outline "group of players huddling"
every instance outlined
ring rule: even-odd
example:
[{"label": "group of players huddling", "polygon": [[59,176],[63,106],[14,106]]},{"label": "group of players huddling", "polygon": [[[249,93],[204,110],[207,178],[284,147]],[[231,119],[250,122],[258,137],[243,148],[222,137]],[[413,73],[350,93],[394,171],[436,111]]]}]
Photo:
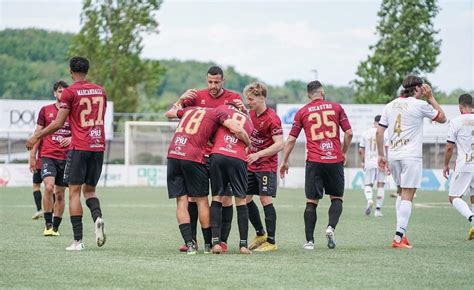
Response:
[{"label": "group of players huddling", "polygon": [[[341,105],[326,100],[323,86],[318,80],[307,84],[307,95],[310,101],[297,112],[288,139],[284,142],[281,121],[275,112],[266,106],[267,88],[261,82],[252,82],[243,91],[249,110],[239,94],[224,88],[224,74],[221,68],[214,66],[207,71],[207,88],[200,90],[188,89],[165,115],[171,119],[180,119],[168,149],[167,184],[169,198],[175,198],[177,205],[176,216],[184,244],[178,249],[190,255],[198,253],[197,223],[199,219],[204,240],[204,253],[223,253],[228,251],[228,242],[233,216],[233,196],[236,205],[239,236],[239,253],[246,254],[278,250],[275,237],[277,216],[273,201],[277,192],[278,174],[283,179],[288,172],[288,160],[302,129],[305,133],[307,154],[305,181],[306,206],[304,213],[306,241],[302,247],[307,250],[314,250],[314,231],[317,219],[317,207],[324,194],[329,195],[331,204],[328,211],[329,220],[325,233],[328,249],[336,248],[335,230],[343,209],[344,183],[344,165],[353,134],[349,121]],[[39,218],[41,211],[39,185],[42,177],[45,187],[43,205],[45,224],[44,236],[57,236],[64,207],[64,187],[69,186],[70,212],[75,241],[66,250],[83,250],[81,189],[95,224],[96,241],[99,247],[105,243],[104,222],[95,189],[101,173],[105,147],[104,132],[104,118],[106,106],[106,96],[103,88],[87,81],[88,60],[80,56],[70,59],[70,69],[74,84],[69,87],[63,81],[53,85],[57,103],[43,107],[39,115],[37,130],[27,142],[27,148],[31,149],[30,168],[34,173],[34,194],[38,212],[33,218]],[[363,134],[360,152],[365,175],[366,214],[370,216],[373,204],[372,187],[375,182],[378,186],[375,216],[382,217],[385,175],[392,175],[400,193],[396,203],[397,224],[392,248],[411,248],[406,233],[416,189],[420,188],[422,172],[422,139],[423,119],[427,118],[440,123],[446,122],[446,116],[432,94],[431,89],[420,77],[410,75],[404,80],[401,96],[386,105],[381,116],[376,116],[374,127]],[[456,143],[458,154],[455,170],[450,181],[449,201],[470,222],[469,239],[474,239],[474,205],[470,208],[461,197],[468,191],[471,195],[471,204],[474,204],[474,118],[472,96],[464,94],[459,97],[460,116],[450,121],[448,142],[446,146],[443,175],[447,178],[450,172],[449,163]],[[265,227],[262,222],[257,204],[252,199],[257,194],[264,211]],[[248,242],[248,223],[249,219],[257,234],[252,241]],[[282,159],[278,169],[278,153],[283,150]],[[42,166],[38,167],[36,151],[41,158]],[[213,200],[209,206],[209,182]],[[341,145],[340,130],[344,133]]]}]

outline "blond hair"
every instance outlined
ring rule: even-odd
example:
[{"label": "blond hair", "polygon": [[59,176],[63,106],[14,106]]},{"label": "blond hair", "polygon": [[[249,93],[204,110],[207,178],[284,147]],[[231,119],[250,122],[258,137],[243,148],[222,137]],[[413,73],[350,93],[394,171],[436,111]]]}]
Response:
[{"label": "blond hair", "polygon": [[245,96],[251,95],[252,96],[257,96],[255,97],[261,96],[266,97],[267,95],[267,88],[263,83],[259,82],[254,82],[249,84],[244,88],[244,92],[243,90]]}]

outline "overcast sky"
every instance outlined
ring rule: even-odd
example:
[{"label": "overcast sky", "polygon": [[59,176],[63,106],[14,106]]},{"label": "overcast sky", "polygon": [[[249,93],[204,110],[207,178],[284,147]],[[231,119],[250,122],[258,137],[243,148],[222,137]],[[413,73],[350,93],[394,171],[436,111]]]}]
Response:
[{"label": "overcast sky", "polygon": [[[233,65],[239,72],[252,75],[272,85],[281,85],[285,80],[296,79],[307,81],[314,79],[316,70],[319,79],[324,83],[346,85],[355,78],[356,67],[369,53],[369,45],[374,44],[377,38],[374,34],[381,1],[231,1],[185,1],[169,0],[164,2],[156,16],[159,22],[159,35],[145,35],[145,47],[143,53],[146,58],[212,61],[224,66]],[[439,37],[443,40],[439,59],[441,63],[434,74],[428,76],[435,85],[444,90],[451,90],[455,88],[474,89],[474,0],[452,1],[440,1],[441,11],[435,19],[435,28],[440,30]],[[33,27],[59,31],[78,32],[80,28],[81,1],[72,0],[66,1],[24,1],[0,0],[0,29]]]}]

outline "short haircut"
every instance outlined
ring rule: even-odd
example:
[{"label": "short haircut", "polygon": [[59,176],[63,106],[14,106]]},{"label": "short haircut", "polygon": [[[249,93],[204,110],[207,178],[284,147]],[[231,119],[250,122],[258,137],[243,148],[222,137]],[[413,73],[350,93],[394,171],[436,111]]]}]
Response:
[{"label": "short haircut", "polygon": [[60,80],[56,82],[55,82],[53,86],[53,92],[57,91],[59,88],[59,87],[63,88],[63,89],[68,87],[68,84],[64,81]]},{"label": "short haircut", "polygon": [[375,120],[373,121],[378,123],[380,120],[381,119],[381,115],[376,115],[374,119]]},{"label": "short haircut", "polygon": [[402,85],[403,87],[401,93],[401,95],[406,97],[413,96],[417,87],[421,86],[424,83],[422,78],[414,75],[408,75],[404,80]]},{"label": "short haircut", "polygon": [[311,81],[311,82],[307,84],[307,92],[308,94],[312,94],[316,92],[319,89],[323,87],[321,83],[319,81],[315,80],[316,81]]},{"label": "short haircut", "polygon": [[217,66],[213,66],[211,67],[210,67],[207,73],[207,74],[215,76],[216,75],[221,75],[223,78],[224,76],[223,70],[219,67]]},{"label": "short haircut", "polygon": [[465,94],[460,95],[459,100],[459,105],[468,107],[472,107],[473,106],[473,102],[472,97],[470,94],[465,93]]},{"label": "short haircut", "polygon": [[246,96],[250,95],[258,97],[261,96],[266,97],[267,95],[267,88],[263,83],[259,82],[255,82],[248,84],[244,89],[244,95]]},{"label": "short haircut", "polygon": [[76,73],[80,73],[87,74],[89,69],[89,62],[86,58],[79,56],[75,56],[70,59],[70,68],[72,72]]}]

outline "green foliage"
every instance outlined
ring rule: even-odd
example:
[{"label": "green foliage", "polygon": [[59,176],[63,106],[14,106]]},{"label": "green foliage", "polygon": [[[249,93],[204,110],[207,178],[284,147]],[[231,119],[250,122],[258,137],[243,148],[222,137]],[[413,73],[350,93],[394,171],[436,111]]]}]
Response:
[{"label": "green foliage", "polygon": [[360,103],[386,103],[396,96],[397,90],[407,74],[424,74],[433,72],[438,65],[437,57],[440,53],[441,41],[435,38],[438,33],[433,26],[433,19],[439,11],[436,0],[384,0],[378,13],[380,19],[376,29],[380,39],[375,45],[370,47],[373,52],[368,58],[359,65],[356,73],[359,78],[354,81],[356,89],[356,101]]},{"label": "green foliage", "polygon": [[148,61],[140,59],[140,54],[143,48],[143,33],[157,33],[158,23],[154,14],[159,8],[162,1],[120,0],[85,0],[83,6],[82,19],[83,25],[80,32],[73,40],[70,50],[70,56],[79,55],[87,57],[91,63],[89,78],[95,82],[104,86],[110,99],[114,102],[115,109],[119,112],[133,112],[137,111],[140,95],[150,96],[154,88],[158,84],[159,77],[163,72],[158,61]]}]

